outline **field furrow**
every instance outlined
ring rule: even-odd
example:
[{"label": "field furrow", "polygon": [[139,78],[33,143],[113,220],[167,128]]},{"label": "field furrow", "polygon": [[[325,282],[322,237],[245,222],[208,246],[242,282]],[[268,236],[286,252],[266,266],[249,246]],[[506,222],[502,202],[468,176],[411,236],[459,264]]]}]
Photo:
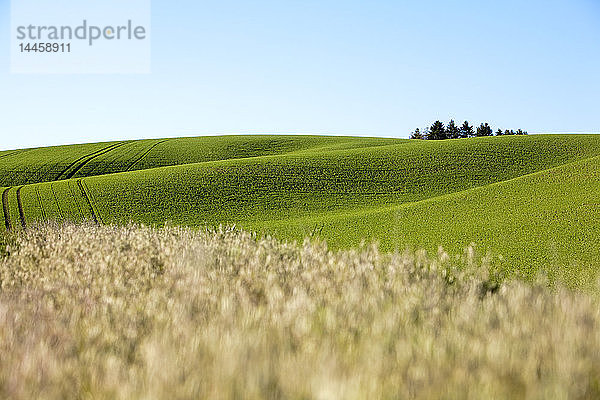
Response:
[{"label": "field furrow", "polygon": [[57,175],[56,179],[52,180],[57,180],[66,179],[62,177],[66,175],[67,175],[72,168],[76,168],[77,165],[81,162],[87,158],[104,150],[112,148],[118,144],[116,144],[112,143],[105,147],[95,151],[89,154],[85,154],[82,156],[76,159],[69,164]]},{"label": "field furrow", "polygon": [[95,143],[91,144],[64,146],[56,148],[39,148],[27,149],[13,155],[13,156],[0,159],[0,186],[7,187],[13,187],[28,184],[51,181],[64,178],[64,174],[69,172],[68,167],[76,164],[76,160],[80,160],[95,152],[99,151],[115,143]]},{"label": "field furrow", "polygon": [[7,188],[3,190],[2,195],[2,205],[4,220],[4,222],[6,230],[11,230],[12,226],[11,220],[10,217],[10,209],[8,200],[8,196],[10,189],[11,188]]},{"label": "field furrow", "polygon": [[16,189],[16,196],[18,208],[19,216],[20,221],[23,228],[26,228],[26,221],[23,207],[21,195],[21,191],[23,188],[23,186],[21,186]]},{"label": "field furrow", "polygon": [[82,218],[84,218],[84,213],[81,207],[79,200],[79,196],[78,196],[76,191],[74,191],[72,185],[71,186],[72,181],[70,180],[65,181],[65,182],[67,189],[68,190],[70,194],[70,198],[75,206],[76,206],[77,210],[76,210],[71,207],[70,208],[72,213],[77,212],[78,215]]},{"label": "field furrow", "polygon": [[105,221],[101,213],[95,205],[96,204],[93,195],[84,179],[82,179],[81,183],[84,189],[90,205],[95,215],[96,220],[97,219],[98,223],[104,225]]},{"label": "field furrow", "polygon": [[109,147],[103,150],[92,155],[91,155],[76,166],[74,168],[71,172],[67,173],[66,178],[66,179],[70,179],[71,178],[88,163],[95,158],[96,158],[107,153],[125,145],[127,143],[119,143]]},{"label": "field furrow", "polygon": [[150,146],[150,148],[146,151],[138,158],[135,159],[132,164],[128,167],[126,171],[132,171],[136,164],[137,164],[143,160],[146,156],[158,146],[163,143],[167,142],[168,139],[166,139],[158,142]]},{"label": "field furrow", "polygon": [[21,226],[21,222],[19,212],[18,200],[16,195],[16,191],[17,187],[11,187],[7,193],[6,200],[7,200],[10,220],[11,225],[11,229],[16,229]]},{"label": "field furrow", "polygon": [[0,159],[12,156],[13,155],[15,155],[23,151],[24,150],[15,150],[13,151],[8,151],[0,153]]},{"label": "field furrow", "polygon": [[56,192],[54,188],[54,182],[50,182],[50,190],[52,194],[54,200],[58,210],[59,214],[61,220],[65,218],[65,216],[61,208],[61,206],[57,196]]},{"label": "field furrow", "polygon": [[48,221],[44,206],[40,192],[39,185],[36,185],[35,188],[39,208],[41,212],[42,221]]},{"label": "field furrow", "polygon": [[92,219],[87,207],[86,203],[78,186],[76,180],[72,179],[53,182],[51,188],[49,183],[41,184],[50,190],[47,193],[47,201],[57,204],[55,218],[64,221],[80,222],[85,220]]},{"label": "field furrow", "polygon": [[0,154],[0,159],[2,159],[11,157],[19,155],[21,155],[36,149],[30,148],[28,149],[22,149],[5,151]]},{"label": "field furrow", "polygon": [[98,224],[98,218],[95,211],[92,203],[89,196],[86,191],[82,182],[82,179],[78,179],[77,182],[78,188],[80,189],[82,196],[85,200],[86,203],[89,207],[90,212],[93,219],[96,224]]}]

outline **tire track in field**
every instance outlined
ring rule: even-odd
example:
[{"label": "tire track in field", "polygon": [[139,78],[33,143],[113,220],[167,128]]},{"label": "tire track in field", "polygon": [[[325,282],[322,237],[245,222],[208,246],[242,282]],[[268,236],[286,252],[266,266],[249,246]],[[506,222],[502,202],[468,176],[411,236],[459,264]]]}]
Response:
[{"label": "tire track in field", "polygon": [[104,225],[104,221],[101,214],[98,209],[94,207],[95,202],[91,191],[90,191],[88,186],[84,179],[81,179],[81,182],[82,186],[85,190],[87,195],[88,195],[89,201],[91,207],[94,212],[99,224],[100,224]]},{"label": "tire track in field", "polygon": [[128,167],[126,171],[130,171],[135,165],[146,157],[154,148],[163,143],[167,141],[169,139],[164,139],[154,144],[145,152],[138,158]]},{"label": "tire track in field", "polygon": [[85,216],[81,207],[80,203],[76,194],[73,190],[72,185],[71,186],[72,181],[67,181],[66,184],[67,188],[69,191],[76,205],[80,215],[83,217],[81,218],[85,218]]},{"label": "tire track in field", "polygon": [[124,143],[117,144],[109,148],[107,148],[93,155],[82,163],[78,165],[75,169],[68,174],[67,174],[66,178],[69,179],[71,178],[80,170],[92,160],[102,155],[109,153],[109,152],[125,145],[129,143],[126,143],[128,142]]},{"label": "tire track in field", "polygon": [[106,150],[115,146],[115,144],[111,144],[111,145],[86,155],[82,156],[74,161],[70,164],[57,176],[56,180],[60,180],[63,175],[67,173],[70,169],[86,158],[92,156],[101,151]]},{"label": "tire track in field", "polygon": [[22,205],[21,194],[21,190],[24,186],[21,186],[17,188],[16,193],[18,207],[19,215],[22,227],[26,229],[26,224],[23,207]]},{"label": "tire track in field", "polygon": [[55,180],[60,180],[63,175],[67,174],[67,179],[71,177],[74,173],[69,176],[68,171],[72,168],[76,168],[76,173],[83,166],[76,167],[78,163],[79,163],[85,160],[84,165],[88,162],[87,158],[93,158],[97,156],[101,153],[105,151],[109,151],[126,143],[117,143],[113,144],[91,153],[80,157],[67,166],[57,177]]},{"label": "tire track in field", "polygon": [[12,229],[12,225],[10,217],[10,211],[8,201],[8,194],[10,190],[10,188],[8,188],[3,191],[2,196],[2,203],[6,230],[10,230]]},{"label": "tire track in field", "polygon": [[9,157],[13,155],[17,154],[21,152],[20,150],[14,150],[16,151],[11,151],[4,154],[0,155],[0,159],[7,157]]},{"label": "tire track in field", "polygon": [[77,179],[77,184],[80,190],[82,195],[86,201],[90,209],[93,219],[96,224],[98,224],[98,219],[95,212],[91,201],[83,185],[82,180],[83,179]]},{"label": "tire track in field", "polygon": [[65,218],[64,217],[62,210],[59,203],[58,198],[54,189],[53,182],[50,183],[50,188],[57,206],[61,219]]},{"label": "tire track in field", "polygon": [[40,207],[42,217],[42,221],[47,221],[47,216],[44,209],[43,204],[38,186],[35,187],[36,191],[36,192],[38,203]]},{"label": "tire track in field", "polygon": [[34,148],[29,148],[31,149],[21,149],[10,151],[7,153],[0,155],[0,159],[3,158],[9,157],[15,155],[20,155],[27,152],[34,150]]}]

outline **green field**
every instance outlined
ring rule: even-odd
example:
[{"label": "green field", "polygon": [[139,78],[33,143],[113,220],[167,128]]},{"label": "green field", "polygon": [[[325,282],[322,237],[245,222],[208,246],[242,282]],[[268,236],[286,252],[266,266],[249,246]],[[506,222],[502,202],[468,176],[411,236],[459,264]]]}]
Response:
[{"label": "green field", "polygon": [[382,249],[424,248],[435,253],[440,245],[451,253],[459,253],[471,243],[501,258],[501,263],[512,272],[531,278],[541,269],[574,285],[586,285],[600,267],[598,242],[600,221],[600,135],[541,135],[496,137],[443,141],[307,136],[237,136],[164,139],[88,144],[0,152],[0,184],[3,188],[2,229],[24,227],[41,220],[91,220],[106,224],[136,222],[161,226],[167,223],[192,226],[231,224],[286,239],[301,240],[308,235],[319,235],[335,248],[348,248],[363,241],[378,241]]}]

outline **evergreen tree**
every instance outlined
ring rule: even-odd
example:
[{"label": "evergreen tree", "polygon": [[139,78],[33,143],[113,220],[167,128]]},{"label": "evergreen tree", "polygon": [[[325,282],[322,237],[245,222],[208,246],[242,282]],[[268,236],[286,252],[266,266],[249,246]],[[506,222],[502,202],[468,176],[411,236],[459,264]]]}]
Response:
[{"label": "evergreen tree", "polygon": [[529,133],[520,129],[516,130],[503,130],[499,128],[494,132],[488,123],[482,123],[474,132],[474,128],[466,120],[459,128],[453,119],[451,119],[446,127],[440,120],[435,121],[431,126],[421,130],[418,128],[409,135],[410,139],[438,140],[462,138],[477,137],[495,136],[514,135],[526,135]]},{"label": "evergreen tree", "polygon": [[466,138],[473,137],[474,135],[473,127],[469,125],[468,121],[465,121],[459,130],[459,137],[462,138]]},{"label": "evergreen tree", "polygon": [[429,140],[431,138],[430,135],[430,128],[428,127],[426,127],[423,131],[422,133],[424,141],[425,140]]},{"label": "evergreen tree", "polygon": [[430,128],[430,130],[428,138],[431,140],[443,140],[448,138],[444,124],[440,121],[438,119]]},{"label": "evergreen tree", "polygon": [[446,128],[446,133],[448,138],[451,139],[456,139],[460,137],[459,133],[461,133],[459,129],[456,125],[454,120],[451,120],[448,124]]},{"label": "evergreen tree", "polygon": [[489,125],[488,123],[483,124],[483,122],[477,130],[476,136],[481,137],[490,136],[494,135],[493,134],[492,128]]},{"label": "evergreen tree", "polygon": [[411,139],[415,139],[420,140],[424,139],[424,137],[422,133],[421,133],[419,128],[418,128],[413,132],[411,133],[410,138]]}]

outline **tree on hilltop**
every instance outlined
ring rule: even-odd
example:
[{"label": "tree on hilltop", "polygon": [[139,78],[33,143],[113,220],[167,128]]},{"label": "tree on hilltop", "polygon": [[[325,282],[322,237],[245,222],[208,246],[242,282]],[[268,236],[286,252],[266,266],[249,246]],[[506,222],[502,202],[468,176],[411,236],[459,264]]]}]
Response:
[{"label": "tree on hilltop", "polygon": [[449,139],[457,139],[461,136],[459,135],[460,131],[459,129],[456,125],[454,120],[452,119],[448,124],[446,128],[446,134]]},{"label": "tree on hilltop", "polygon": [[467,122],[469,121],[464,121],[463,125],[460,127],[459,132],[459,137],[462,138],[466,138],[473,137],[474,135],[473,127]]},{"label": "tree on hilltop", "polygon": [[419,128],[416,128],[414,132],[411,133],[410,138],[410,139],[414,139],[421,140],[425,139],[424,135],[421,132]]},{"label": "tree on hilltop", "polygon": [[428,139],[433,140],[443,140],[448,138],[444,124],[442,122],[438,120],[438,121],[434,122],[432,126],[430,127],[429,132]]},{"label": "tree on hilltop", "polygon": [[512,135],[526,135],[529,133],[520,129],[516,130],[503,130],[499,128],[494,132],[488,123],[482,123],[474,132],[474,127],[470,125],[468,121],[466,121],[458,128],[454,120],[455,119],[451,119],[446,127],[440,120],[435,121],[432,125],[422,130],[418,129],[418,128],[409,135],[410,139],[438,140],[464,138],[479,137],[499,136]]},{"label": "tree on hilltop", "polygon": [[488,123],[483,124],[483,122],[477,129],[476,137],[481,137],[492,136],[493,134],[492,128],[490,127]]}]

